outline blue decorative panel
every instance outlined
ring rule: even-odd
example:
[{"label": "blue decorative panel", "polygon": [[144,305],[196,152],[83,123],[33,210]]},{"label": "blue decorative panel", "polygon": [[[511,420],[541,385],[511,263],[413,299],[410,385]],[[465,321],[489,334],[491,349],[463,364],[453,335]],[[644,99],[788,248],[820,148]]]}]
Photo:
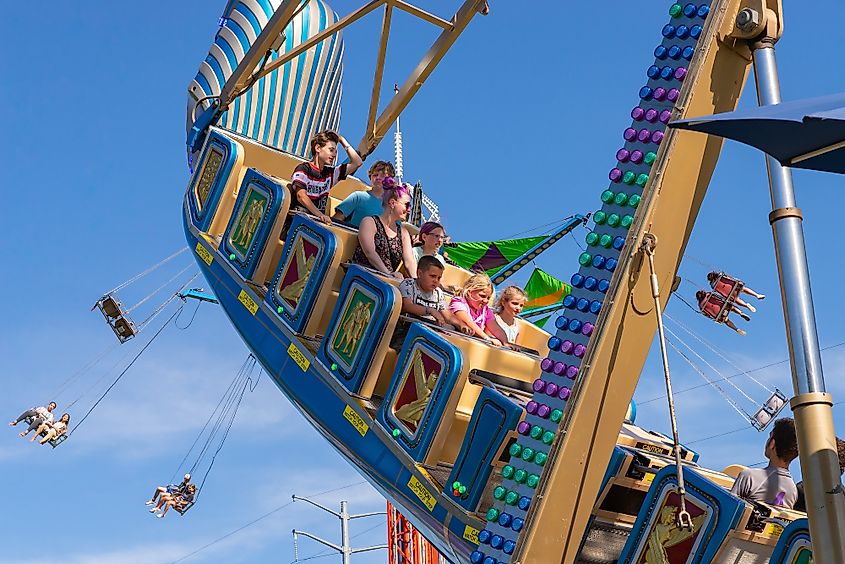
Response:
[{"label": "blue decorative panel", "polygon": [[272,286],[265,299],[268,304],[295,332],[301,332],[307,323],[309,315],[318,292],[327,274],[337,247],[335,235],[322,225],[298,214],[293,220],[290,226],[278,268],[272,282]]},{"label": "blue decorative panel", "polygon": [[351,265],[344,279],[325,337],[322,341],[316,357],[327,366],[336,365],[335,373],[350,392],[357,393],[370,368],[374,352],[384,337],[385,329],[396,303],[394,287],[356,265]]},{"label": "blue decorative panel", "polygon": [[804,518],[795,521],[788,525],[783,531],[774,550],[770,559],[770,564],[809,564],[812,560],[812,547],[808,524],[808,520]]},{"label": "blue decorative panel", "polygon": [[677,474],[674,466],[667,466],[658,472],[648,493],[618,563],[636,563],[658,561],[694,563],[713,563],[716,554],[730,530],[735,528],[745,508],[745,503],[733,496],[727,491],[688,468],[683,469],[686,489],[685,504],[694,524],[691,531],[677,526],[676,517],[679,510],[680,499],[677,493]]},{"label": "blue decorative panel", "polygon": [[[520,418],[522,409],[497,391],[489,388],[483,388],[475,405],[462,446],[444,490],[459,505],[470,511],[474,511],[480,500],[491,474],[493,458],[509,431],[514,429]],[[452,486],[456,483],[466,491],[455,491]]]},{"label": "blue decorative panel", "polygon": [[224,233],[221,249],[232,265],[244,279],[251,279],[266,243],[273,223],[287,194],[283,186],[255,169],[249,168],[244,176],[230,221]]},{"label": "blue decorative panel", "polygon": [[237,156],[237,146],[233,141],[216,132],[212,132],[207,141],[201,158],[188,189],[190,193],[188,199],[191,217],[193,225],[203,232],[207,231],[217,209],[219,202]]},{"label": "blue decorative panel", "polygon": [[410,328],[397,362],[389,389],[377,415],[378,421],[388,429],[399,431],[395,435],[398,443],[418,462],[425,458],[461,370],[462,360],[456,348],[442,337],[421,324],[413,323]]}]

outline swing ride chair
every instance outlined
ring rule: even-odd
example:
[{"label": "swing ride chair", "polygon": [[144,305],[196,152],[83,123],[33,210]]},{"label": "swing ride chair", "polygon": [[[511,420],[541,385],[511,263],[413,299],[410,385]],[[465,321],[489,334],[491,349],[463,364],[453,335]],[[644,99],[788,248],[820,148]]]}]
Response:
[{"label": "swing ride chair", "polygon": [[137,333],[137,329],[134,323],[128,316],[123,307],[122,303],[112,294],[107,294],[101,298],[96,302],[95,306],[101,313],[122,344],[134,337]]},{"label": "swing ride chair", "polygon": [[[68,436],[68,432],[66,432],[48,441],[52,448],[56,448],[58,446],[66,440]],[[33,419],[32,417],[28,417],[23,420],[28,425],[32,424]],[[40,435],[42,438],[46,433],[46,432]]]},{"label": "swing ride chair", "polygon": [[[665,128],[668,119],[734,110],[748,72],[755,38],[779,22],[779,7],[769,4],[753,26],[735,27],[740,0],[673,5],[646,85],[639,92],[639,102],[600,209],[592,215],[594,234],[572,280],[572,296],[552,335],[520,319],[519,345],[538,354],[504,349],[415,320],[398,351],[388,346],[402,311],[397,281],[349,262],[357,244],[357,230],[337,224],[325,225],[291,210],[290,178],[314,131],[337,127],[342,40],[337,32],[379,7],[384,7],[372,96],[359,154],[370,154],[461,32],[487,5],[481,0],[466,0],[449,21],[398,0],[373,1],[340,18],[321,0],[281,1],[270,17],[260,11],[246,18],[228,3],[215,43],[245,40],[226,26],[235,21],[258,21],[254,37],[234,51],[244,53],[233,70],[219,46],[212,50],[189,88],[189,152],[195,167],[184,197],[183,215],[187,244],[222,308],[267,373],[310,423],[451,562],[641,562],[648,552],[671,553],[671,561],[779,560],[809,545],[808,522],[803,513],[742,500],[728,493],[736,475],[699,467],[696,453],[624,419],[718,156],[722,141]],[[440,34],[394,97],[377,112],[391,16],[402,10],[440,29]],[[310,95],[284,92],[295,106],[254,104],[272,88],[287,88],[272,74],[319,59],[326,75],[316,77]],[[332,186],[328,215],[342,198],[367,186],[353,177]],[[442,284],[459,286],[471,273],[447,264]],[[277,139],[257,126],[266,110],[283,133]],[[758,526],[762,514],[789,524],[785,529]],[[302,34],[303,13],[322,28]],[[679,527],[674,518],[685,510],[691,528]],[[621,238],[620,245],[601,244],[603,234]],[[246,118],[246,96],[252,96],[252,117]],[[672,546],[661,545],[660,536],[676,539]],[[285,115],[312,117],[284,122]]]},{"label": "swing ride chair", "polygon": [[731,309],[735,305],[736,301],[744,286],[743,282],[728,276],[724,274],[720,274],[717,280],[717,284],[721,282],[727,283],[731,286],[731,290],[727,298],[714,290],[707,293],[706,298],[707,301],[715,300],[717,303],[721,303],[721,307],[719,312],[714,318],[707,314],[704,315],[712,319],[717,323],[722,324],[728,319]]}]

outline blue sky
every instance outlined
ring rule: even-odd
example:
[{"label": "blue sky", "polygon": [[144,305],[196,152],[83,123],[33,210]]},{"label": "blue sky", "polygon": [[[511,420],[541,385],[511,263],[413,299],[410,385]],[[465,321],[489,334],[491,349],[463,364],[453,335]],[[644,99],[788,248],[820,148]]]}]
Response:
[{"label": "blue sky", "polygon": [[[31,405],[46,402],[67,377],[116,341],[98,315],[88,310],[99,295],[184,245],[179,214],[187,173],[184,155],[185,90],[211,43],[223,2],[172,2],[165,11],[136,3],[16,3],[5,10],[7,49],[0,59],[5,134],[0,139],[0,189],[6,202],[0,213],[8,234],[2,242],[0,369],[4,375],[0,409],[7,420]],[[204,304],[188,329],[167,328],[72,438],[55,451],[25,443],[9,428],[0,442],[0,479],[5,487],[6,524],[0,533],[0,562],[171,562],[285,504],[291,496],[324,493],[316,499],[331,506],[346,498],[354,512],[379,511],[384,502],[296,413],[267,378],[246,395],[227,442],[209,476],[199,504],[184,518],[152,519],[142,504],[156,484],[168,480],[242,363],[247,352],[219,309]],[[448,231],[458,240],[492,239],[596,209],[663,24],[670,2],[603,4],[600,12],[554,3],[492,2],[490,15],[473,23],[403,115],[406,178],[421,181],[443,210]],[[711,342],[743,370],[787,358],[768,213],[770,209],[763,157],[753,149],[727,142],[681,271],[681,294],[689,300],[711,264],[735,273],[766,295],[744,339],[707,322],[674,299],[666,312]],[[842,343],[839,242],[841,179],[833,175],[798,171],[794,176],[805,227],[821,346]],[[786,33],[778,48],[784,100],[842,91],[841,74],[829,70],[844,53],[836,23],[818,15],[837,12],[833,0],[826,0],[805,11],[787,11]],[[713,440],[704,438],[744,428],[743,420],[709,387],[677,395],[682,439],[700,451],[705,466],[761,462],[763,437],[748,428]],[[297,526],[337,541],[338,523],[310,507],[294,503],[191,557],[186,562],[292,561],[291,527]],[[380,18],[373,14],[347,35],[342,132],[354,142],[362,136]],[[384,95],[405,76],[433,35],[402,15],[396,17]],[[663,386],[658,359],[652,354],[638,386],[639,423],[668,433],[665,401],[657,401]],[[102,377],[105,383],[117,373],[106,371],[144,344],[142,337],[110,354],[59,397],[61,407]],[[577,266],[578,245],[569,237],[537,262],[546,270],[566,279]],[[121,295],[130,304],[191,263],[185,254]],[[829,392],[843,396],[845,346],[823,354]],[[385,526],[376,518],[353,524],[356,545],[383,543]],[[791,392],[787,363],[753,373],[765,384]],[[701,384],[701,378],[676,355],[670,357],[678,390]],[[726,376],[737,370],[689,337],[688,341]],[[766,393],[745,376],[732,380],[757,401]],[[835,407],[836,427],[845,434],[845,409]],[[321,548],[303,539],[300,555],[318,554]],[[385,561],[381,552],[357,556],[356,562]],[[756,103],[752,86],[743,94],[742,107]],[[344,15],[354,3],[339,0],[332,5]],[[392,158],[390,140],[373,157]],[[136,311],[139,320],[152,310],[153,299]],[[192,312],[192,304],[179,321],[184,327]],[[443,16],[448,10],[425,3]]]}]

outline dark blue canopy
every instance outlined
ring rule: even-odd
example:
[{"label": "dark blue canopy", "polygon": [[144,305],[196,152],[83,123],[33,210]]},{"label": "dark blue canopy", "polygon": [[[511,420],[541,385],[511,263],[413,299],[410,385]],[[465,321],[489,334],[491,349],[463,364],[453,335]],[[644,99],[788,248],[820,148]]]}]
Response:
[{"label": "dark blue canopy", "polygon": [[845,174],[845,92],[833,95],[787,102],[775,105],[670,122],[670,127],[707,133],[735,140],[755,147],[773,156],[785,166]]}]

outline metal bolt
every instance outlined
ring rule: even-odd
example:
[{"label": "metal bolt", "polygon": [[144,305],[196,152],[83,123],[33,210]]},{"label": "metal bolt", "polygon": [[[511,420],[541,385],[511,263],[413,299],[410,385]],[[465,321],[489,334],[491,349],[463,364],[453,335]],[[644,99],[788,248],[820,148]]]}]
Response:
[{"label": "metal bolt", "polygon": [[746,32],[752,31],[760,25],[760,14],[756,10],[749,8],[745,8],[738,13],[736,20],[736,24],[739,29]]}]

